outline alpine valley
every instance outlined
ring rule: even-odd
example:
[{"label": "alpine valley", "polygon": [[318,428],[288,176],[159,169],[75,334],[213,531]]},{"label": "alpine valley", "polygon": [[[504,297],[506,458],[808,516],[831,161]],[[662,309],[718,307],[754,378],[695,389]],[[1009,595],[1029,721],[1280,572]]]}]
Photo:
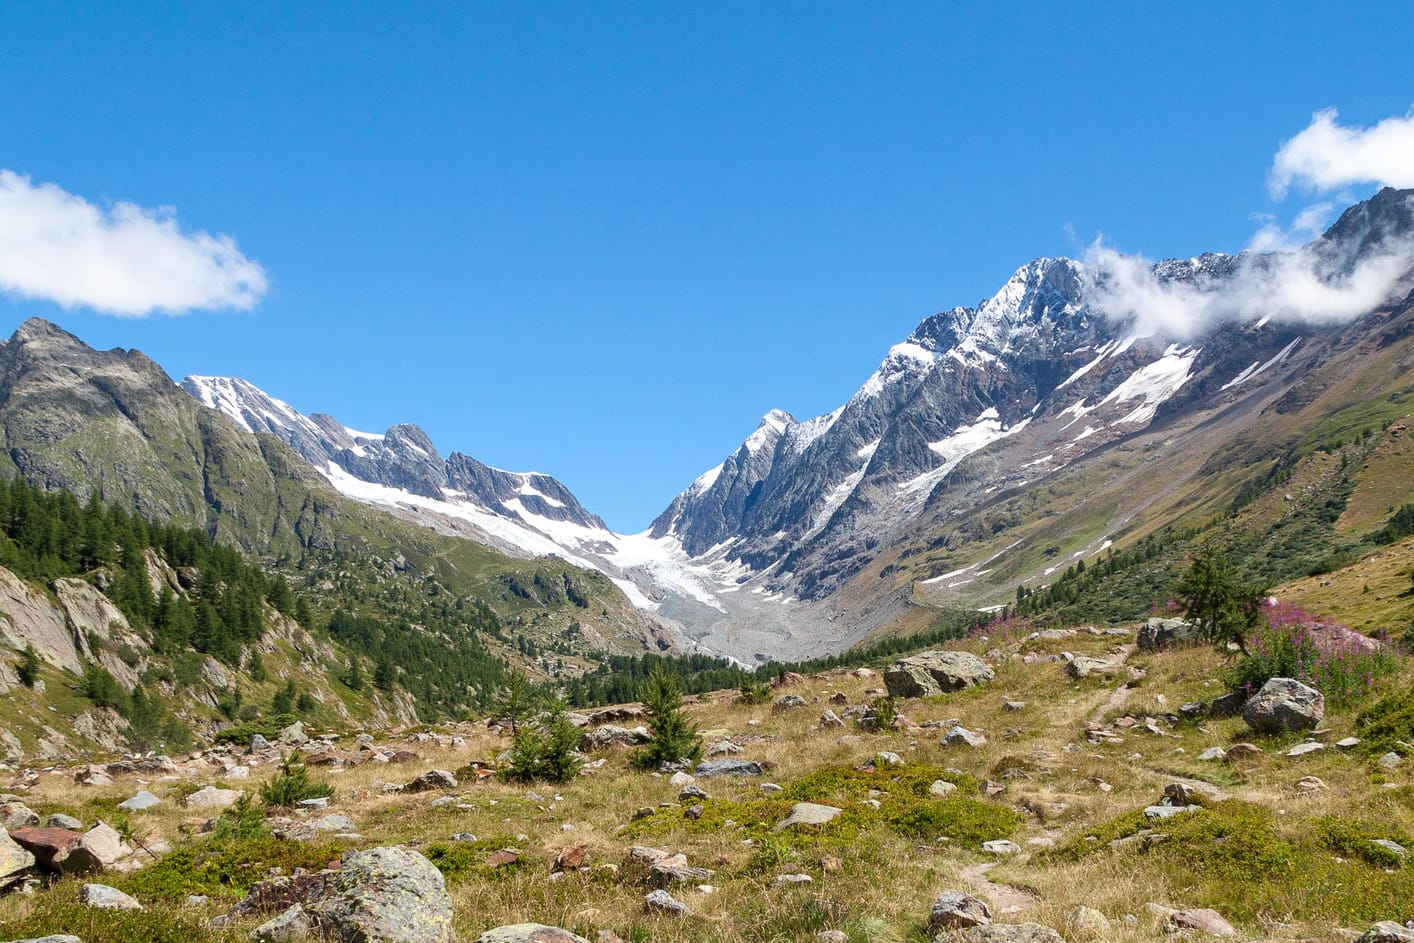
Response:
[{"label": "alpine valley", "polygon": [[[1123,272],[1063,257],[1027,262],[989,299],[926,317],[837,410],[804,421],[773,408],[737,448],[687,486],[642,534],[616,534],[552,475],[495,469],[458,450],[444,456],[416,424],[362,433],[323,413],[306,414],[239,378],[189,376],[178,385],[139,351],[96,351],[47,321],[29,320],[0,346],[0,473],[74,499],[56,514],[130,515],[152,527],[192,528],[263,572],[266,631],[222,650],[164,651],[154,628],[158,604],[202,606],[198,567],[137,523],[122,561],[36,551],[0,573],[0,642],[20,653],[33,646],[52,691],[99,665],[130,695],[140,686],[183,721],[215,730],[304,674],[318,719],[427,720],[485,702],[509,664],[561,682],[607,669],[611,658],[648,652],[698,656],[702,668],[820,659],[947,631],[981,611],[1057,614],[1097,622],[1141,619],[1160,601],[1195,545],[1217,541],[1253,576],[1310,600],[1393,570],[1382,554],[1409,552],[1388,530],[1414,479],[1409,423],[1414,395],[1414,307],[1408,249],[1414,242],[1414,191],[1385,190],[1346,211],[1321,238],[1287,256],[1244,253],[1159,262],[1138,273],[1155,308],[1178,300],[1217,311],[1181,333],[1162,328],[1142,302],[1115,313]],[[0,717],[13,752],[60,752],[123,741],[122,722],[98,723],[81,697],[55,704],[68,726],[33,715]],[[1291,257],[1322,291],[1353,297],[1374,270],[1392,287],[1349,317],[1294,318],[1276,296],[1248,291],[1284,280]],[[1407,593],[1378,590],[1345,617],[1359,628],[1409,620]],[[151,593],[118,606],[106,589],[139,558]],[[0,688],[19,684],[9,656],[0,660]],[[485,670],[446,671],[449,660]]]}]

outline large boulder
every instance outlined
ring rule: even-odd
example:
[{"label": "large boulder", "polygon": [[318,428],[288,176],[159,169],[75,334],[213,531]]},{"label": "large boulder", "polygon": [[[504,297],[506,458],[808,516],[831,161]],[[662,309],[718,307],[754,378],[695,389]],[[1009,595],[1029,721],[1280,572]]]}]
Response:
[{"label": "large boulder", "polygon": [[992,916],[989,906],[983,901],[958,890],[948,890],[941,893],[935,900],[932,906],[929,923],[929,929],[956,929],[987,925],[992,922]]},{"label": "large boulder", "polygon": [[945,651],[928,651],[896,661],[885,671],[884,678],[888,693],[894,697],[922,697],[939,695],[993,680],[996,673],[980,658],[967,652]]},{"label": "large boulder", "polygon": [[[28,855],[29,864],[37,865],[41,870],[51,872],[82,873],[99,869],[96,862],[90,862],[86,854],[80,853],[78,861],[68,863],[69,856],[77,850],[84,834],[69,829],[36,827],[17,829],[9,833],[10,843],[23,849]],[[3,880],[5,855],[4,843],[0,841],[0,880]]]},{"label": "large boulder", "polygon": [[475,943],[590,943],[586,939],[561,928],[533,923],[527,923],[495,927],[482,933]]},{"label": "large boulder", "polygon": [[4,829],[0,829],[0,888],[21,877],[35,862],[34,854],[14,841]]},{"label": "large boulder", "polygon": [[330,877],[328,895],[305,906],[325,936],[340,943],[447,943],[451,936],[452,903],[440,871],[426,858],[415,851],[391,846],[349,853]]},{"label": "large boulder", "polygon": [[1202,640],[1199,626],[1183,619],[1173,618],[1150,618],[1138,631],[1136,639],[1138,646],[1141,650],[1152,652],[1180,646],[1196,644]]},{"label": "large boulder", "polygon": [[719,776],[759,776],[764,774],[764,768],[759,762],[753,761],[731,760],[702,761],[694,770],[694,775],[700,778],[709,778]]},{"label": "large boulder", "polygon": [[1279,733],[1313,729],[1319,726],[1324,717],[1324,697],[1319,691],[1297,680],[1288,678],[1271,678],[1247,703],[1241,715],[1250,728],[1263,733]]},{"label": "large boulder", "polygon": [[80,893],[80,902],[91,908],[110,910],[140,910],[144,909],[138,901],[124,892],[106,885],[89,883],[81,886]]},{"label": "large boulder", "polygon": [[582,733],[578,746],[580,753],[590,753],[617,745],[630,746],[645,742],[649,738],[641,731],[607,724]]},{"label": "large boulder", "polygon": [[[1066,943],[1061,934],[1053,928],[1028,922],[1019,924],[999,924],[995,923],[971,927],[962,931],[962,937],[969,943]],[[936,939],[946,939],[948,934],[940,934]]]},{"label": "large boulder", "polygon": [[418,793],[427,791],[453,789],[458,788],[459,783],[454,774],[446,770],[432,769],[420,775],[403,786],[401,790],[406,793]]},{"label": "large boulder", "polygon": [[191,808],[225,808],[235,803],[244,792],[240,790],[230,790],[208,785],[187,796],[182,800],[184,805]]}]

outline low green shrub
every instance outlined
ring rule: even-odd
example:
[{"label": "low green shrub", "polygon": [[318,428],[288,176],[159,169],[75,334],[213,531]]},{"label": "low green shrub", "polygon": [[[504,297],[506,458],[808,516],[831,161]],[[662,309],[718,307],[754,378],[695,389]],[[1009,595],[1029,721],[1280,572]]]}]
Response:
[{"label": "low green shrub", "polygon": [[297,751],[282,756],[278,774],[260,786],[261,799],[267,806],[291,807],[306,799],[331,797],[335,791],[331,785],[311,780],[307,767]]},{"label": "low green shrub", "polygon": [[248,746],[255,735],[259,734],[271,740],[278,738],[280,732],[299,720],[295,715],[287,713],[274,713],[235,724],[220,731],[213,736],[213,742],[217,744],[232,744],[240,746]]},{"label": "low green shrub", "polygon": [[[113,879],[110,883],[146,904],[153,902],[183,903],[188,895],[205,895],[222,900],[234,900],[244,896],[252,884],[266,877],[273,867],[289,873],[296,868],[322,869],[341,854],[340,846],[328,841],[290,842],[265,834],[252,837],[196,838],[180,843],[159,860],[140,870]],[[206,939],[198,933],[190,939]]]}]

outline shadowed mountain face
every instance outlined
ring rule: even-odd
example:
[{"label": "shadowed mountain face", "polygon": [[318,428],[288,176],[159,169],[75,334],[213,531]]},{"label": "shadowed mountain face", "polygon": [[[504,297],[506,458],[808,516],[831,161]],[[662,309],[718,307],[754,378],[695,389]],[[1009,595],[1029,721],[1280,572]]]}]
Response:
[{"label": "shadowed mountain face", "polygon": [[282,445],[246,434],[218,413],[202,408],[175,386],[159,366],[137,351],[97,351],[50,323],[32,318],[0,346],[0,429],[8,462],[33,483],[130,505],[145,516],[201,526],[224,541],[257,551],[287,548],[310,539],[318,528],[319,502],[309,489],[325,490],[322,479]]}]

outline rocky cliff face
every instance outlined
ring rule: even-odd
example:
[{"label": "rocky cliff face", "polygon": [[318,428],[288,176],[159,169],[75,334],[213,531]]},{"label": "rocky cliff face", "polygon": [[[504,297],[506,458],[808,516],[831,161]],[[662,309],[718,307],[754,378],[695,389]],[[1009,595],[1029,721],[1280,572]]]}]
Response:
[{"label": "rocky cliff face", "polygon": [[96,351],[49,322],[32,318],[0,346],[0,431],[5,463],[34,483],[71,492],[83,500],[91,495],[127,503],[147,517],[202,526],[222,539],[256,551],[299,540],[300,527],[310,524],[311,511],[295,496],[324,483],[278,444],[240,433],[223,415],[200,407],[173,384],[159,366],[137,351]]},{"label": "rocky cliff face", "polygon": [[240,378],[188,376],[181,387],[206,406],[220,411],[249,431],[266,433],[283,440],[319,471],[333,475],[337,486],[339,472],[358,481],[437,501],[471,503],[490,514],[525,523],[526,512],[539,518],[607,530],[602,520],[585,510],[566,486],[546,474],[508,472],[484,464],[460,452],[452,452],[445,460],[420,426],[399,423],[380,435],[348,429],[331,416],[317,413],[306,416]]}]

